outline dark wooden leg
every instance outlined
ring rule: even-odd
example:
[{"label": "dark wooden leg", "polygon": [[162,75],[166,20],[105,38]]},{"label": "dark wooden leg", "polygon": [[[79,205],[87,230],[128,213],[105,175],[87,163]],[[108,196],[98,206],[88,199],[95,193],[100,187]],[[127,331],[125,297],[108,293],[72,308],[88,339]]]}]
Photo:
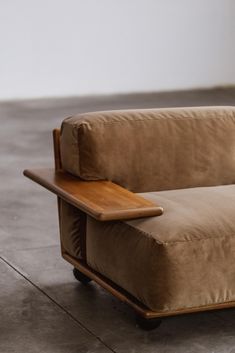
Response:
[{"label": "dark wooden leg", "polygon": [[91,279],[78,270],[79,269],[74,268],[73,271],[74,277],[80,282],[85,285],[89,283],[91,281],[93,281]]}]

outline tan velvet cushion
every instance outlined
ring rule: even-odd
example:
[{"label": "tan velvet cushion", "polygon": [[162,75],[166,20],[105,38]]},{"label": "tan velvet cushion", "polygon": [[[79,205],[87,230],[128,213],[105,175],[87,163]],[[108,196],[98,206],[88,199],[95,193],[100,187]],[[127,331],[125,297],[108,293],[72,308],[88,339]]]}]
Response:
[{"label": "tan velvet cushion", "polygon": [[60,220],[60,231],[61,243],[63,250],[71,255],[76,258],[85,259],[86,255],[86,215],[77,208],[70,204],[69,204],[61,199],[59,204]]},{"label": "tan velvet cushion", "polygon": [[73,174],[87,180],[93,180],[106,179],[111,180],[135,192],[141,192],[183,188],[199,186],[209,186],[235,183],[235,108],[229,107],[202,107],[200,108],[185,108],[163,109],[135,110],[89,113],[68,118],[62,123],[61,142],[61,152],[63,168]]},{"label": "tan velvet cushion", "polygon": [[122,287],[150,308],[157,311],[170,311],[232,301],[235,301],[235,185],[208,187],[146,193],[143,196],[162,205],[165,211],[164,215],[160,217],[146,218],[123,222],[98,222],[88,216],[87,223],[87,260],[89,265]]}]

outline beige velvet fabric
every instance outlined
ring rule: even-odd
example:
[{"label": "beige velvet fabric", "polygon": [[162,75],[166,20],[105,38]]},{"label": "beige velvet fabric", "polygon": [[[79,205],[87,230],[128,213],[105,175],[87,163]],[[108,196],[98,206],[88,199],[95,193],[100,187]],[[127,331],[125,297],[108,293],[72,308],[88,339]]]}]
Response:
[{"label": "beige velvet fabric", "polygon": [[235,185],[195,188],[147,193],[143,194],[143,196],[163,206],[165,213],[160,217],[145,218],[122,222],[97,222],[89,216],[87,222],[87,261],[90,266],[107,277],[130,293],[153,310],[166,312],[227,302],[235,300]]},{"label": "beige velvet fabric", "polygon": [[202,186],[209,186],[235,183],[235,107],[199,107],[197,108],[182,108],[135,110],[88,113],[68,118],[62,123],[61,138],[61,152],[63,168],[73,174],[87,180],[94,180],[107,179],[115,182],[135,192],[155,191]]},{"label": "beige velvet fabric", "polygon": [[76,258],[85,259],[86,255],[86,233],[85,235],[86,229],[86,215],[78,209],[72,205],[66,202],[61,199],[59,204],[60,220],[60,229],[61,243],[63,250],[64,250],[71,255]]}]

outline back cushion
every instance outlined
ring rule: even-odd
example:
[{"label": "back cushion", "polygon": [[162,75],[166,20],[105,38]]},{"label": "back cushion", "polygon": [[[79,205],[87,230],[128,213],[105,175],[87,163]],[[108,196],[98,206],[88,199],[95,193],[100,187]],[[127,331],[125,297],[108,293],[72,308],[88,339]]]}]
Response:
[{"label": "back cushion", "polygon": [[111,111],[82,114],[65,119],[62,124],[61,135],[61,154],[63,169],[85,180],[98,180],[107,179],[117,183],[135,192],[141,192],[214,185],[231,184],[235,182],[235,107],[199,107],[197,108],[182,108]]}]

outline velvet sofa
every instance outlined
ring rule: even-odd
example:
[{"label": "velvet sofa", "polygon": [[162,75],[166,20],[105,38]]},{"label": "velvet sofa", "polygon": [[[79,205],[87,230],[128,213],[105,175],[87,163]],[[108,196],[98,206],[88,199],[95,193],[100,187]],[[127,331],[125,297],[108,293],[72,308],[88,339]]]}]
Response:
[{"label": "velvet sofa", "polygon": [[137,311],[139,325],[146,328],[152,328],[158,326],[160,317],[235,306],[235,119],[235,107],[195,107],[187,108],[110,111],[81,114],[67,118],[62,123],[61,130],[54,130],[55,170],[25,170],[25,175],[58,195],[58,200],[62,256],[73,265],[75,278],[86,284],[92,279],[116,296],[131,305]]}]

